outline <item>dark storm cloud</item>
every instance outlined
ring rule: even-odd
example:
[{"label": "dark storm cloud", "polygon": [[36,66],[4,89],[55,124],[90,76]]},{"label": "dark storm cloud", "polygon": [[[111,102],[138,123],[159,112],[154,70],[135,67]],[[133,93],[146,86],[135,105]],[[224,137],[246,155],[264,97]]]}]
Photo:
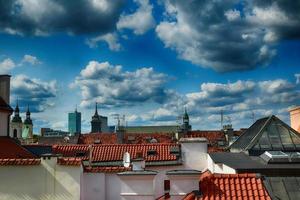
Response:
[{"label": "dark storm cloud", "polygon": [[200,66],[213,69],[218,72],[239,71],[254,69],[259,66],[267,65],[276,54],[276,46],[277,42],[283,39],[290,39],[299,38],[300,34],[299,5],[299,1],[270,1],[256,1],[252,3],[237,0],[219,1],[211,1],[207,0],[201,1],[193,0],[185,1],[175,0],[165,1],[167,18],[159,24],[156,28],[157,35],[164,43],[166,47],[173,49],[177,52],[179,57]]},{"label": "dark storm cloud", "polygon": [[105,33],[110,31],[115,28],[117,20],[118,20],[124,0],[117,0],[113,1],[105,0],[78,0],[74,1],[64,0],[42,0],[44,1],[36,0],[0,0],[0,27],[2,31],[13,34],[45,35],[58,32],[66,32],[73,34]]},{"label": "dark storm cloud", "polygon": [[13,77],[11,86],[12,90],[13,101],[15,102],[18,99],[20,107],[24,110],[27,106],[27,105],[31,105],[30,106],[31,111],[35,112],[39,112],[44,111],[47,107],[55,105],[52,101],[55,96],[56,98],[57,92],[57,86],[56,81],[46,82],[42,81],[38,79],[33,79],[28,77],[24,75],[18,75],[14,77]]}]

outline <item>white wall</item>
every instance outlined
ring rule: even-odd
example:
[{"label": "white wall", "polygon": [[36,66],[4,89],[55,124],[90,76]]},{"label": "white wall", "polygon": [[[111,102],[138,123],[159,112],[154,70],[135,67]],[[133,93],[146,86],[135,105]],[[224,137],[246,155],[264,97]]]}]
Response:
[{"label": "white wall", "polygon": [[207,168],[207,140],[204,138],[181,138],[179,142],[181,143],[181,147],[182,155],[184,166],[185,169],[192,169],[202,171]]},{"label": "white wall", "polygon": [[216,163],[218,164],[214,163],[214,162],[208,154],[207,158],[208,168],[211,172],[212,173],[216,173],[231,174],[235,174],[236,172],[236,170],[222,163]]},{"label": "white wall", "polygon": [[9,128],[7,125],[8,125],[8,119],[9,113],[3,112],[0,111],[0,136],[7,136],[7,132]]},{"label": "white wall", "polygon": [[170,195],[172,200],[180,200],[187,194],[194,190],[199,190],[199,182],[200,176],[198,175],[171,175],[170,177],[169,175],[170,183]]},{"label": "white wall", "polygon": [[0,192],[1,200],[19,200],[23,199],[30,200],[74,200],[79,199],[80,183],[80,167],[68,166],[61,166],[56,164],[56,159],[52,158],[51,160],[42,160],[41,164],[34,166],[0,166]]}]

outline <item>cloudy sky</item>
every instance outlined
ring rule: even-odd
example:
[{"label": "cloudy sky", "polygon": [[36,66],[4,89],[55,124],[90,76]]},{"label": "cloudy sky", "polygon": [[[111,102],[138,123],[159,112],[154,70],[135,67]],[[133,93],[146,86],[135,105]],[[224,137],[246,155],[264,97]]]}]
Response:
[{"label": "cloudy sky", "polygon": [[224,123],[232,123],[234,128],[249,127],[255,119],[274,114],[289,123],[288,108],[300,104],[300,0],[256,0],[252,1],[230,0],[164,0],[159,1],[141,0],[78,0],[74,1],[64,0],[0,0],[0,74],[8,73],[12,75],[12,94],[11,103],[14,108],[18,98],[23,113],[28,103],[32,111],[36,134],[41,126],[67,130],[67,113],[74,110],[76,105],[83,115],[82,120],[83,131],[87,133],[90,129],[89,123],[96,101],[100,106],[100,113],[109,117],[109,124],[114,125],[116,121],[113,114],[124,114],[129,125],[176,124],[185,106],[190,114],[191,122],[194,129],[220,129],[220,111],[224,112]]}]

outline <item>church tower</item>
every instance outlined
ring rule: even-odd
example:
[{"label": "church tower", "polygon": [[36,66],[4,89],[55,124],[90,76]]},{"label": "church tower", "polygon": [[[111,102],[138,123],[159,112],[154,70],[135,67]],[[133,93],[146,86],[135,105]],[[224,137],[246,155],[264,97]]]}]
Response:
[{"label": "church tower", "polygon": [[32,138],[33,136],[33,124],[30,116],[31,114],[29,110],[29,105],[28,105],[26,114],[26,118],[23,124],[23,129],[22,136],[24,139],[28,138]]},{"label": "church tower", "polygon": [[189,123],[189,116],[185,107],[185,111],[182,118],[183,121],[182,122],[181,132],[180,137],[182,137],[188,134],[189,131],[191,131],[191,125]]},{"label": "church tower", "polygon": [[22,136],[22,126],[23,128],[22,120],[20,116],[20,112],[18,102],[17,100],[17,104],[16,107],[14,111],[14,115],[10,124],[10,137],[17,138],[21,138]]},{"label": "church tower", "polygon": [[95,113],[93,117],[92,115],[91,126],[91,133],[101,132],[101,118],[99,114],[98,115],[97,106],[97,102],[95,108]]}]

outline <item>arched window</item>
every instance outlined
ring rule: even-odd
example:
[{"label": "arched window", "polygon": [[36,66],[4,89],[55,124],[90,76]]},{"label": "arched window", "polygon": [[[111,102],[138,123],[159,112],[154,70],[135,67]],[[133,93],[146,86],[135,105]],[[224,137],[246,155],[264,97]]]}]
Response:
[{"label": "arched window", "polygon": [[13,131],[13,137],[16,138],[17,138],[17,130],[15,128]]}]

